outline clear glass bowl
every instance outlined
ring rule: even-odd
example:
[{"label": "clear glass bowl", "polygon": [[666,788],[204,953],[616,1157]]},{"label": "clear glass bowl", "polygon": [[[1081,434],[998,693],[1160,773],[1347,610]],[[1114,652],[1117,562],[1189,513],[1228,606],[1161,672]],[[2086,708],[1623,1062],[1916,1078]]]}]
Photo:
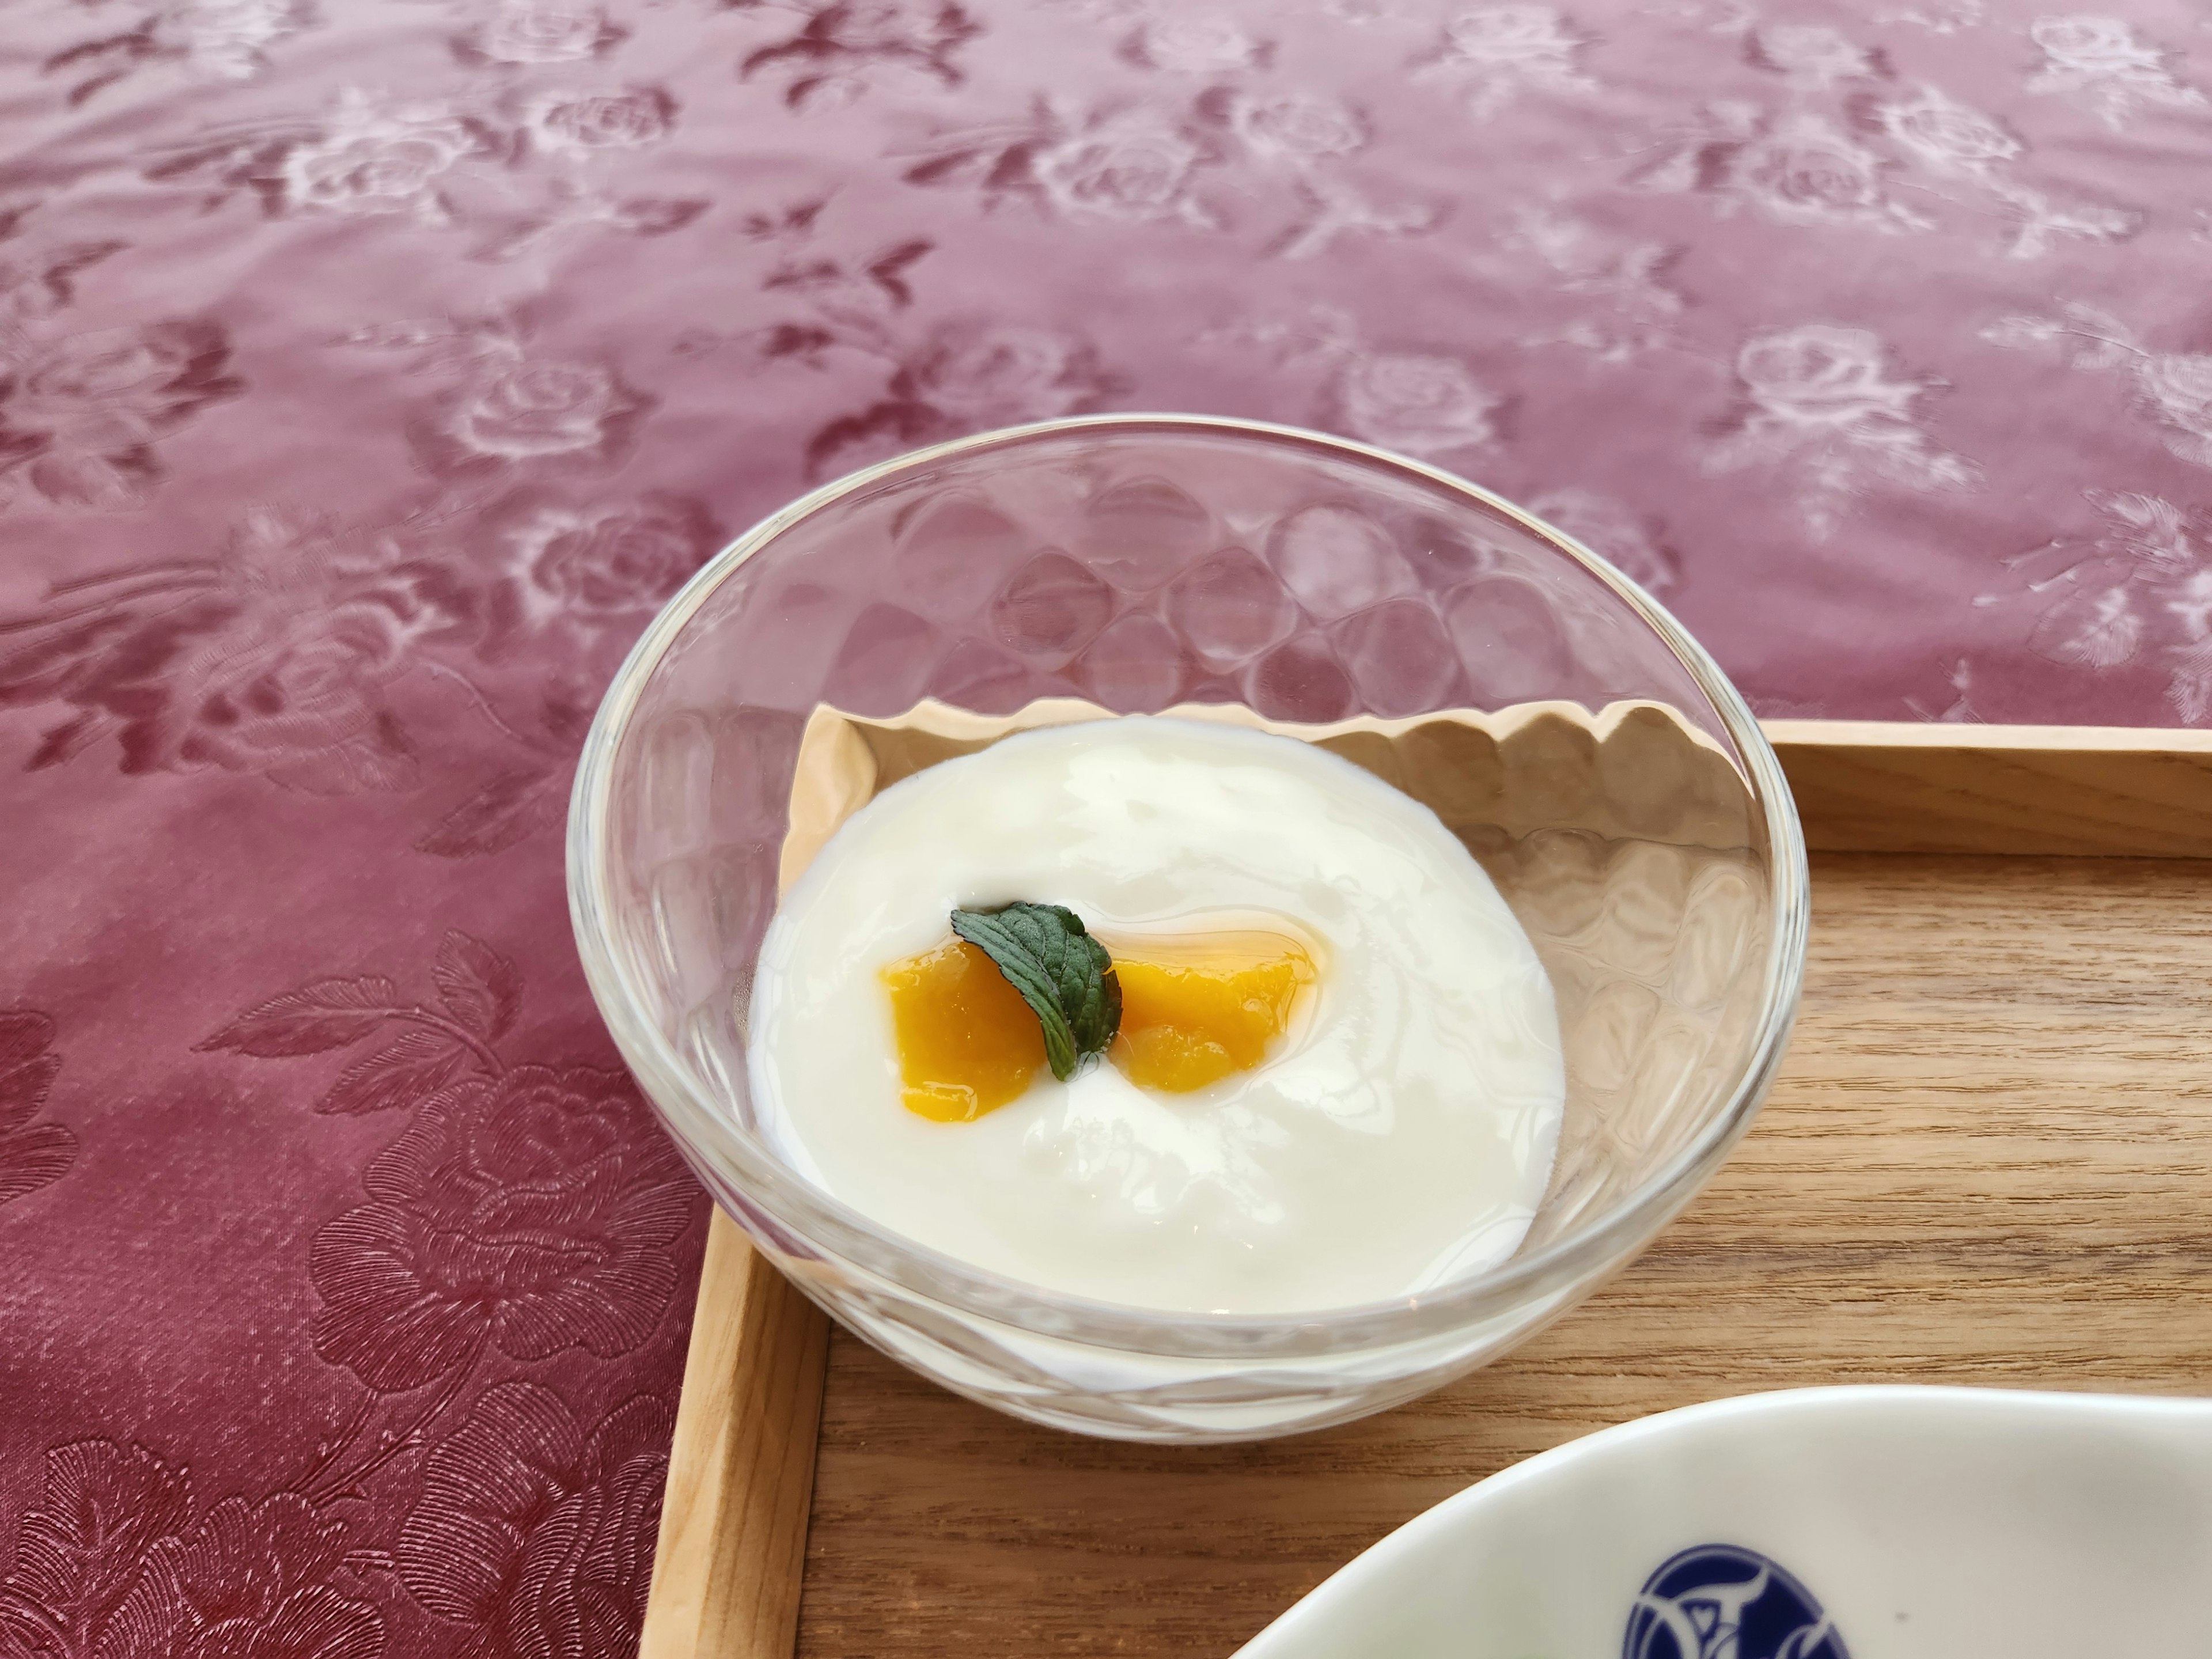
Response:
[{"label": "clear glass bowl", "polygon": [[[865,1340],[951,1389],[1019,1416],[1094,1435],[1166,1442],[1258,1438],[1349,1419],[1412,1398],[1522,1341],[1632,1257],[1698,1190],[1748,1125],[1777,1066],[1799,998],[1808,915],[1803,846],[1786,783],[1750,712],[1708,655],[1650,598],[1571,538],[1460,478],[1350,441],[1257,423],[1171,416],[1106,416],[995,432],[920,451],[832,483],[756,526],[702,569],[647,631],[610,689],[587,740],[572,804],[568,854],[573,921],[593,994],[629,1066],[714,1196],[805,1293]],[[1554,978],[1570,1084],[1557,1169],[1525,1243],[1508,1263],[1411,1297],[1291,1317],[1164,1314],[1069,1297],[969,1267],[892,1234],[797,1176],[754,1130],[743,1026],[754,957],[771,915],[802,726],[823,703],[857,716],[894,717],[927,697],[990,716],[1060,696],[1122,714],[1239,702],[1270,720],[1352,727],[1333,744],[1433,804],[1492,873]]]}]

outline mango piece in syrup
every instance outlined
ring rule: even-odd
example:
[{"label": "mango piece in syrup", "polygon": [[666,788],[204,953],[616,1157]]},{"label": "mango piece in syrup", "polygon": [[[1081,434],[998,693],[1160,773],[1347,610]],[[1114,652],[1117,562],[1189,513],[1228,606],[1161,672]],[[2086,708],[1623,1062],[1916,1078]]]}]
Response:
[{"label": "mango piece in syrup", "polygon": [[1271,933],[1244,933],[1209,939],[1109,945],[1122,993],[1122,1020],[1109,1055],[1132,1083],[1167,1092],[1189,1092],[1260,1065],[1271,1042],[1286,1031],[1299,990],[1317,977],[1311,955],[1295,940]]},{"label": "mango piece in syrup", "polygon": [[1047,1060],[1038,1018],[984,951],[964,941],[952,939],[933,951],[890,964],[879,973],[890,994],[902,1077],[903,1105],[922,1117],[944,1122],[970,1121],[1020,1097]]},{"label": "mango piece in syrup", "polygon": [[[1261,1063],[1270,1042],[1287,1030],[1298,993],[1317,976],[1312,956],[1295,940],[1272,933],[1242,933],[1109,944],[1123,999],[1122,1021],[1108,1057],[1133,1083],[1166,1092],[1191,1092]],[[891,1005],[905,1107],[921,1116],[945,1123],[972,1121],[1020,1097],[1046,1061],[1038,1018],[981,949],[957,939],[880,970]]]}]

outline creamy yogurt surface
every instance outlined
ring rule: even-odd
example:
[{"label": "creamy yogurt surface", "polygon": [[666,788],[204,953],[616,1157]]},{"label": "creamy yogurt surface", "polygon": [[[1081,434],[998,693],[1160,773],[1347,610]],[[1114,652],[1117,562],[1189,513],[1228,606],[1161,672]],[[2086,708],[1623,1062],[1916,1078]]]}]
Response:
[{"label": "creamy yogurt surface", "polygon": [[[840,827],[785,898],[763,942],[750,1007],[750,1082],[762,1132],[795,1169],[878,1224],[973,1266],[1055,1291],[1157,1310],[1281,1314],[1389,1300],[1505,1260],[1519,1244],[1549,1179],[1564,1102],[1564,1071],[1551,986],[1527,937],[1480,866],[1428,809],[1352,763],[1297,739],[1188,720],[1125,717],[1042,729],[928,769],[886,789]],[[883,967],[941,944],[952,911],[1020,901],[1068,906],[1102,939],[1259,927],[1313,943],[1321,971],[1289,1030],[1257,1067],[1188,1094],[1152,1093],[1097,1062],[1062,1085],[1044,1071],[1020,1098],[971,1122],[936,1123],[904,1109]]]}]

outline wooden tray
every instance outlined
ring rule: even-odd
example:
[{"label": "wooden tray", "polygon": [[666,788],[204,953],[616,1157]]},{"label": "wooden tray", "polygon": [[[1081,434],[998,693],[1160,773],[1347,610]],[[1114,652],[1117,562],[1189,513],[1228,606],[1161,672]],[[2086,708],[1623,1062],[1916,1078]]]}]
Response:
[{"label": "wooden tray", "polygon": [[2185,861],[2212,856],[2212,732],[1772,721],[1769,723],[1814,849],[1814,929],[1803,1011],[1788,1061],[1755,1128],[1706,1193],[1618,1280],[1528,1346],[1426,1399],[1367,1421],[1285,1441],[1201,1450],[1093,1442],[1014,1422],[939,1390],[836,1332],[716,1213],[710,1231],[674,1442],[641,1659],[1228,1654],[1351,1556],[1449,1492],[1557,1443],[1649,1413],[1758,1389],[1844,1382],[1907,1381],[2176,1393],[2200,1391],[2212,1364],[2212,866]]}]

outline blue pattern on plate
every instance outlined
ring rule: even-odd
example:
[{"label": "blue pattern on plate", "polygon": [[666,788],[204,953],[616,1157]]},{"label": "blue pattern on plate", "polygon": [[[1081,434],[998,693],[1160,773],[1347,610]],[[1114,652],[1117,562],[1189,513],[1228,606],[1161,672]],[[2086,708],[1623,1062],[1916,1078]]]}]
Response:
[{"label": "blue pattern on plate", "polygon": [[1733,1545],[1707,1544],[1684,1550],[1668,1559],[1646,1582],[1629,1617],[1622,1659],[1849,1659],[1847,1648],[1812,1594],[1783,1567],[1755,1551]]}]

